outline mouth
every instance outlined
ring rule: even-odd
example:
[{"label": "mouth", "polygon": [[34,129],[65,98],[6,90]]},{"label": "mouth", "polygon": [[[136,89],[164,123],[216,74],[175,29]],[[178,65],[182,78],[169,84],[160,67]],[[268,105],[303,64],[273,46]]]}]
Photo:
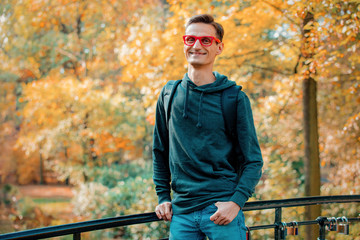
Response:
[{"label": "mouth", "polygon": [[189,55],[197,56],[206,55],[206,53],[196,52],[189,52]]}]

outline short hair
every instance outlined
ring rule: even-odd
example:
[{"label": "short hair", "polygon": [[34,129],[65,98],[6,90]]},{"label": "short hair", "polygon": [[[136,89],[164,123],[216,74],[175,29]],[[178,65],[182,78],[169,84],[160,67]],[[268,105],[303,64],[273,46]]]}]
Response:
[{"label": "short hair", "polygon": [[200,15],[196,15],[190,18],[187,23],[186,26],[186,28],[192,24],[195,23],[203,23],[212,25],[215,28],[217,37],[220,41],[222,41],[224,34],[224,30],[221,24],[218,23],[214,21],[214,17],[208,14],[202,14]]}]

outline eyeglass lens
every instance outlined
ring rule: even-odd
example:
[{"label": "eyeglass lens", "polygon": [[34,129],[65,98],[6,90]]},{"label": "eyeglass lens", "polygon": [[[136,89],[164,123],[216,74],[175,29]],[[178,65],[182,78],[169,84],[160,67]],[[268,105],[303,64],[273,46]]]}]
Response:
[{"label": "eyeglass lens", "polygon": [[[212,44],[212,38],[208,37],[198,37],[198,38],[200,41],[202,45],[209,46]],[[185,40],[186,44],[191,45],[195,44],[197,38],[196,38],[192,36],[188,36],[184,38],[186,39]]]}]

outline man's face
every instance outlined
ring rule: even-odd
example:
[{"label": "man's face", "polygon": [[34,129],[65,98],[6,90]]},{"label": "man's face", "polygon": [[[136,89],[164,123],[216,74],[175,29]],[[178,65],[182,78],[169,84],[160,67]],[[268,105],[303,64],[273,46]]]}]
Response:
[{"label": "man's face", "polygon": [[[200,41],[198,39],[193,46],[188,46],[184,44],[184,50],[185,56],[189,64],[197,67],[207,65],[211,65],[215,62],[215,57],[221,53],[223,49],[223,43],[216,43],[214,39],[211,46],[205,46],[201,45]],[[202,36],[211,36],[216,37],[216,30],[212,25],[203,23],[194,23],[189,25],[185,31],[185,35],[191,35],[199,37]]]}]

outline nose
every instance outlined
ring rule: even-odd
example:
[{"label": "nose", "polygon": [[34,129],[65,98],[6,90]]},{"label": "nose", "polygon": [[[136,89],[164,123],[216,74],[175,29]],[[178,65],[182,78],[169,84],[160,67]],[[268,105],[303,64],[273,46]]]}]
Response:
[{"label": "nose", "polygon": [[195,44],[194,42],[193,48],[201,48],[202,46],[200,42],[200,39],[196,39]]}]

